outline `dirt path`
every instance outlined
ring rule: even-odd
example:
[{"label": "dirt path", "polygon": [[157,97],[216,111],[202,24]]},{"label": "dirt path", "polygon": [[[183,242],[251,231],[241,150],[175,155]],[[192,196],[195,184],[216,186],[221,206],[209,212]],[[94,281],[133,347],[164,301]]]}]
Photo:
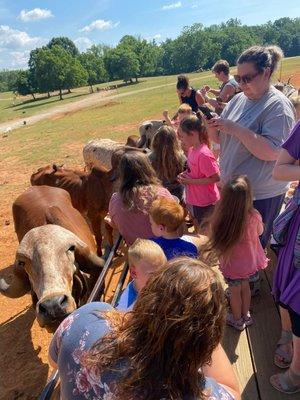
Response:
[{"label": "dirt path", "polygon": [[[95,93],[91,94],[85,98],[72,103],[65,104],[60,106],[54,107],[49,110],[30,117],[13,120],[0,124],[0,133],[8,130],[13,130],[18,128],[24,125],[24,120],[26,120],[26,125],[31,125],[42,120],[54,117],[69,112],[73,112],[112,100],[133,95],[139,93],[146,92],[169,86],[174,86],[175,82],[154,86],[149,88],[145,88],[118,94],[116,90],[112,90],[107,92],[101,91],[103,92]],[[209,74],[201,76],[201,78],[209,77],[211,74]],[[200,78],[196,78],[190,80],[193,81]]]}]

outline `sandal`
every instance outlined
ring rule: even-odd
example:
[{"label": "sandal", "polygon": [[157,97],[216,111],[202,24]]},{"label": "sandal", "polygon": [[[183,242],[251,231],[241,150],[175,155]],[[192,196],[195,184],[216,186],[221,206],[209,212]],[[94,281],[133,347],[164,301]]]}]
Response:
[{"label": "sandal", "polygon": [[238,319],[240,320],[235,320],[233,316],[233,314],[229,313],[228,312],[226,320],[226,324],[234,328],[239,331],[240,331],[244,330],[246,326],[244,322],[243,318]]},{"label": "sandal", "polygon": [[[283,393],[289,394],[293,394],[299,392],[300,392],[300,376],[289,369],[284,373],[274,374],[276,375],[271,376],[270,381],[271,385],[277,390]],[[297,380],[299,381],[299,384],[295,385],[292,381],[292,379]]]},{"label": "sandal", "polygon": [[[274,364],[278,367],[282,369],[288,368],[290,366],[292,359],[293,355],[292,348],[292,334],[290,333],[291,334],[286,334],[277,342],[277,346],[275,351],[274,360]],[[290,350],[290,351],[286,350],[287,346],[289,346]]]}]

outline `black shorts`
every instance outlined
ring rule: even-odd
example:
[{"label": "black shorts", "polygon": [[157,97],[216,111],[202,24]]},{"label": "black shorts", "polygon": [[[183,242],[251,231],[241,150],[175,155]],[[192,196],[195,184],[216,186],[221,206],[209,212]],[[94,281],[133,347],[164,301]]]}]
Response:
[{"label": "black shorts", "polygon": [[289,315],[291,320],[292,330],[293,335],[297,336],[295,337],[300,337],[300,314],[299,314],[292,310],[293,309],[288,308]]},{"label": "black shorts", "polygon": [[288,311],[291,322],[293,336],[294,334],[296,337],[300,337],[300,314],[297,313],[289,307],[284,304],[283,304],[280,302],[279,301],[280,306]]},{"label": "black shorts", "polygon": [[212,213],[214,209],[214,205],[211,205],[203,207],[193,205],[192,208],[192,213],[194,218],[196,218],[200,226],[205,219],[207,217]]}]

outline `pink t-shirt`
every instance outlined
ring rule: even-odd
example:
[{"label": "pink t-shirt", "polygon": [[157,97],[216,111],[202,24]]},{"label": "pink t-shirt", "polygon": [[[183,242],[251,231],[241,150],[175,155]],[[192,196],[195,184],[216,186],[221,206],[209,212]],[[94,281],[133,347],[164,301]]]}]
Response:
[{"label": "pink t-shirt", "polygon": [[[187,161],[189,169],[188,176],[192,178],[206,178],[220,172],[217,162],[213,154],[206,144],[203,144],[196,148],[189,148]],[[216,182],[204,185],[200,184],[186,184],[186,200],[187,204],[203,207],[214,204],[219,200],[220,196]]]},{"label": "pink t-shirt", "polygon": [[241,240],[235,245],[229,258],[226,262],[220,258],[220,268],[225,278],[236,279],[240,279],[248,278],[260,269],[266,268],[268,261],[259,239],[259,233],[263,226],[261,215],[257,210],[255,210],[249,214],[245,232]]},{"label": "pink t-shirt", "polygon": [[[149,210],[152,204],[153,195],[149,192],[148,200],[143,211],[137,210],[129,210],[124,207],[120,194],[117,192],[112,195],[109,205],[109,215],[128,245],[131,245],[138,238],[148,239],[154,236],[153,235],[149,218]],[[168,190],[163,187],[158,187],[157,192],[155,197],[165,197],[173,199],[173,197]],[[145,196],[147,199],[147,192]],[[145,188],[146,192],[147,188]]]}]

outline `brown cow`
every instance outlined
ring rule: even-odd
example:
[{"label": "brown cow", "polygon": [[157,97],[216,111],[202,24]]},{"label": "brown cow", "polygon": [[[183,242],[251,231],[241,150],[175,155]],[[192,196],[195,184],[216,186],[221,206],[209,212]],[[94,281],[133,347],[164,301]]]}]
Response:
[{"label": "brown cow", "polygon": [[94,285],[104,265],[104,261],[96,255],[96,246],[91,232],[88,225],[82,216],[72,205],[70,195],[63,189],[45,186],[31,187],[18,197],[13,204],[13,215],[16,234],[20,243],[16,255],[16,259],[13,270],[13,279],[9,286],[4,279],[0,279],[0,291],[6,296],[14,298],[22,296],[31,290],[33,303],[36,308],[36,316],[41,326],[45,326],[51,330],[56,327],[59,322],[79,305],[83,304]]},{"label": "brown cow", "polygon": [[[104,218],[108,212],[110,199],[113,193],[118,190],[119,163],[124,152],[133,151],[138,151],[144,153],[145,149],[138,149],[126,146],[122,149],[116,150],[112,155],[111,161],[112,169],[108,170],[103,167],[95,167],[89,172],[78,171],[64,168],[56,165],[43,167],[31,175],[31,185],[45,185],[59,187],[68,191],[71,197],[73,206],[83,214],[86,215],[92,227],[95,237],[97,245],[97,251],[98,255],[102,255],[102,238],[101,225]],[[112,228],[105,224],[109,244],[111,248],[113,243]]]},{"label": "brown cow", "polygon": [[[97,245],[97,251],[98,255],[102,255],[102,239],[101,224],[108,211],[109,202],[114,189],[114,183],[116,179],[116,172],[102,168],[93,168],[91,172],[78,171],[59,167],[54,164],[53,166],[48,166],[40,168],[37,172],[31,175],[31,185],[45,185],[63,188],[69,192],[74,207],[88,218],[94,233]],[[110,227],[105,227],[107,228],[109,242],[112,246],[112,233]]]}]

